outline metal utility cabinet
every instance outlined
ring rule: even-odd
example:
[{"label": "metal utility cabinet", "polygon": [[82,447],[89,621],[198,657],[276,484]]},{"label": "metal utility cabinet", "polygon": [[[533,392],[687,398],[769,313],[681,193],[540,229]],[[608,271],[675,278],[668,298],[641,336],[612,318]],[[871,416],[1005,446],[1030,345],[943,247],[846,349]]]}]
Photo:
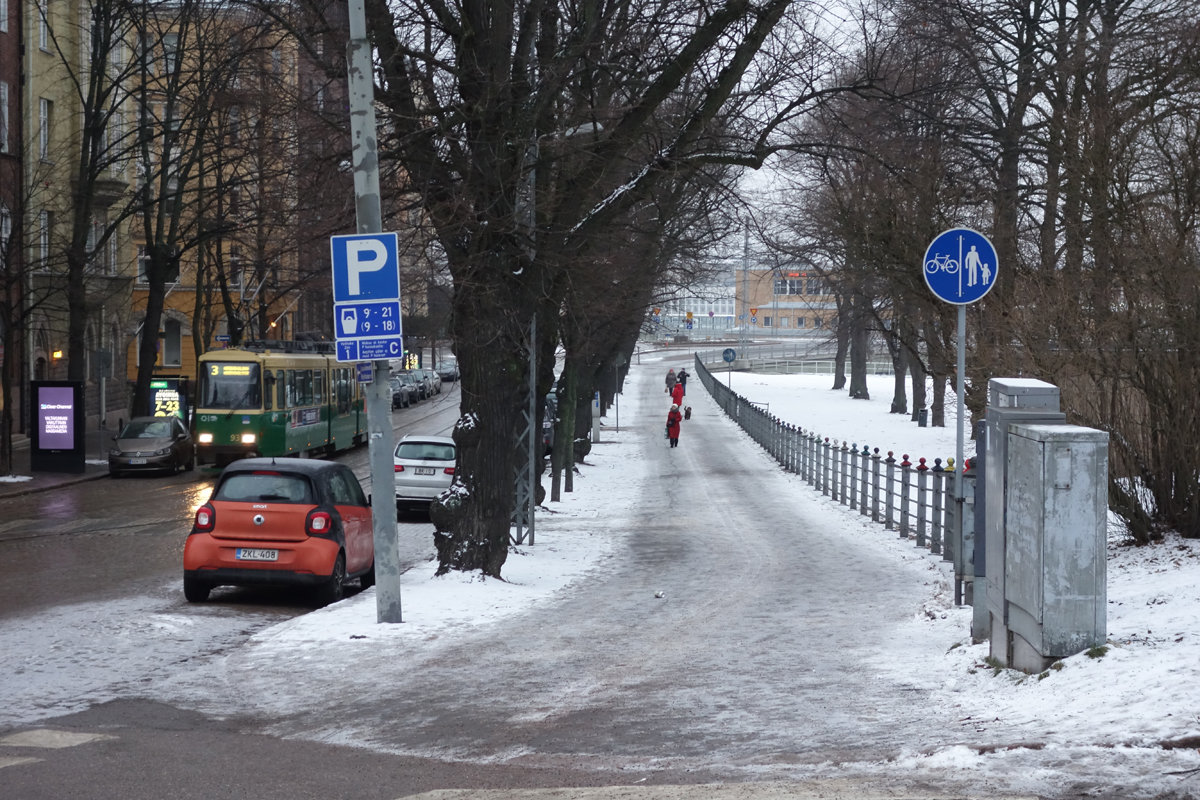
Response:
[{"label": "metal utility cabinet", "polygon": [[993,655],[1007,651],[1007,604],[1005,594],[1005,566],[1006,536],[1005,505],[1008,488],[1008,434],[1010,426],[1017,423],[1065,423],[1065,414],[1059,411],[1059,388],[1041,380],[1022,378],[995,378],[989,380],[982,468],[983,491],[979,493],[976,504],[974,614],[972,634],[975,639],[990,638]]},{"label": "metal utility cabinet", "polygon": [[1010,427],[1008,441],[1007,543],[1004,566],[1008,619],[1008,636],[1004,663],[1027,672],[1040,672],[1053,661],[1104,644],[1106,637],[1106,529],[1108,462],[1108,433],[1073,425],[1015,424]]}]

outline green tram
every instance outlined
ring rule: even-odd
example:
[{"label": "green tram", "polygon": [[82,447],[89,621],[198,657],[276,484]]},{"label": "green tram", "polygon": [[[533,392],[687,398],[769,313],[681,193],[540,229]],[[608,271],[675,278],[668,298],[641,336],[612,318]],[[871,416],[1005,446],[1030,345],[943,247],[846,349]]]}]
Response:
[{"label": "green tram", "polygon": [[325,455],[357,446],[366,440],[367,424],[364,395],[356,377],[354,365],[338,363],[333,353],[294,350],[289,342],[266,342],[240,349],[210,351],[199,358],[194,420],[197,462],[222,466],[240,457]]}]

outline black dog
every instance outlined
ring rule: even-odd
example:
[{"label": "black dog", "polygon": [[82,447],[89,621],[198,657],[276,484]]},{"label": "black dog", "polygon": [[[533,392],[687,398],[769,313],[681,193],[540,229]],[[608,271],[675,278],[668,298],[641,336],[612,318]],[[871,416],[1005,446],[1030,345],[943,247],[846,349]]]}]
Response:
[{"label": "black dog", "polygon": [[690,406],[686,406],[684,410],[684,420],[690,419],[692,411]]}]

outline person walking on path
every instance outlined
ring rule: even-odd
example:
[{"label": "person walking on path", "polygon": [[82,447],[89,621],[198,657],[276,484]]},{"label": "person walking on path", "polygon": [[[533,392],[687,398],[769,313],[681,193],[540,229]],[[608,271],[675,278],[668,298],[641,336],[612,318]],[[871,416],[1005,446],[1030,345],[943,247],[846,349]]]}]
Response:
[{"label": "person walking on path", "polygon": [[668,370],[665,381],[667,393],[671,393],[677,382],[676,374],[673,368]]},{"label": "person walking on path", "polygon": [[684,392],[684,386],[681,382],[677,382],[671,390],[672,401],[677,407],[682,407]]},{"label": "person walking on path", "polygon": [[667,435],[670,443],[670,447],[674,448],[678,446],[681,425],[682,415],[677,404],[673,404],[667,416],[666,425]]},{"label": "person walking on path", "polygon": [[686,369],[681,368],[677,375],[677,381],[683,388],[685,395],[686,393],[686,385],[688,377],[689,377]]}]

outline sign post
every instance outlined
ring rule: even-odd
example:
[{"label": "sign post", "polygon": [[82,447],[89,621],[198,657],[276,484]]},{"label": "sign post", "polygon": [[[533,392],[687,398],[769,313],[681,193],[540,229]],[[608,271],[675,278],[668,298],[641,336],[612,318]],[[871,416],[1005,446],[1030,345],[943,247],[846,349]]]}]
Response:
[{"label": "sign post", "polygon": [[991,290],[998,276],[998,258],[994,247],[986,236],[969,228],[958,228],[945,231],[933,240],[925,253],[922,270],[926,284],[939,299],[958,306],[957,333],[957,427],[955,473],[955,492],[960,528],[962,520],[963,494],[965,401],[965,346],[966,306],[979,300]]},{"label": "sign post", "polygon": [[394,437],[392,431],[388,360],[401,357],[403,349],[400,303],[398,237],[397,233],[362,233],[331,237],[331,250],[334,328],[337,361],[356,363],[357,377],[366,387],[368,441],[371,482],[378,622],[401,622],[399,551],[396,531],[392,460]]},{"label": "sign post", "polygon": [[725,348],[722,355],[723,359],[727,364],[727,388],[731,386],[731,378],[732,364],[736,358],[736,351],[732,348]]}]

